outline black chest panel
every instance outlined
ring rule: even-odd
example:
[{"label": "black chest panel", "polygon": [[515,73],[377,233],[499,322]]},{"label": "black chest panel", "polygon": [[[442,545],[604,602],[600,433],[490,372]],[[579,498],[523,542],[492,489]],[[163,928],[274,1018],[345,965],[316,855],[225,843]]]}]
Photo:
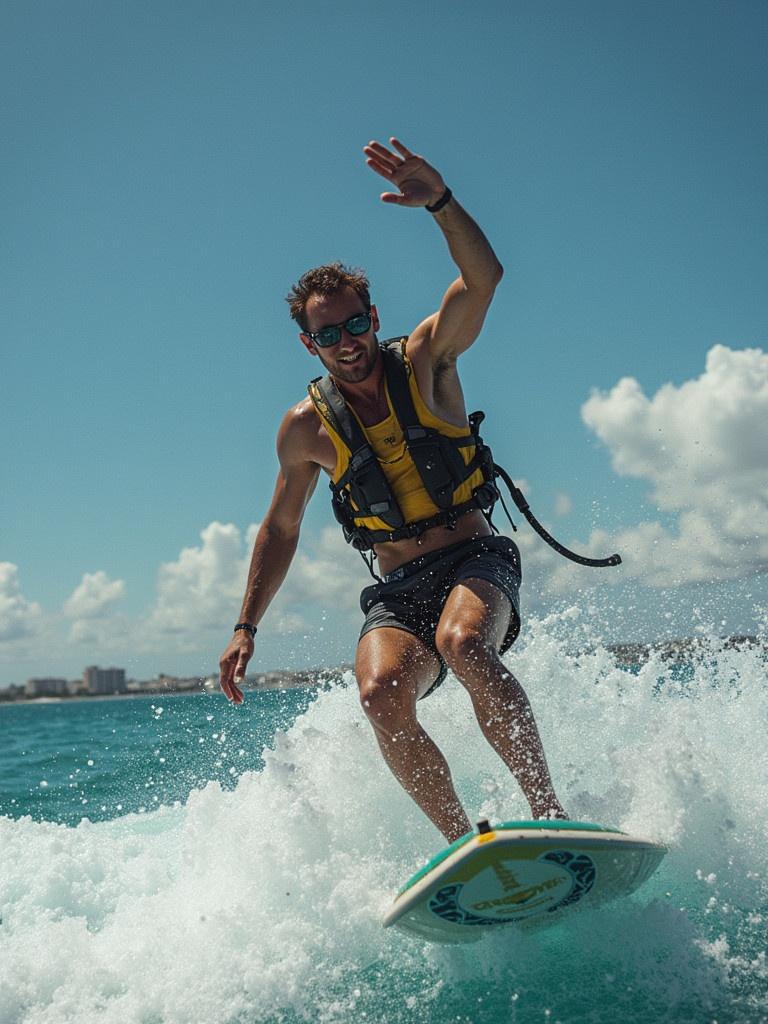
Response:
[{"label": "black chest panel", "polygon": [[[476,412],[469,418],[471,434],[458,438],[450,438],[420,423],[410,391],[408,366],[404,354],[405,338],[397,338],[381,343],[381,352],[389,396],[409,453],[424,487],[439,513],[426,519],[407,524],[386,476],[362,429],[330,376],[315,379],[309,386],[310,395],[319,412],[333,428],[350,452],[347,470],[338,481],[330,484],[334,513],[344,529],[346,539],[360,550],[368,550],[378,543],[414,537],[437,525],[450,525],[460,515],[472,508],[490,509],[498,495],[493,479],[493,458],[489,448],[483,443],[476,429],[484,415]],[[454,506],[453,495],[457,488],[471,478],[481,468],[485,479],[469,501]],[[387,524],[388,530],[373,530],[360,526],[354,519],[376,517]],[[468,463],[463,458],[461,448],[475,447],[475,453]]]}]

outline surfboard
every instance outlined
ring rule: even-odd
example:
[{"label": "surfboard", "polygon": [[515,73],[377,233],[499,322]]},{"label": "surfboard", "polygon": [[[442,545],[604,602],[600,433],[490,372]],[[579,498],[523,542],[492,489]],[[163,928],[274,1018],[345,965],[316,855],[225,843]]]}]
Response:
[{"label": "surfboard", "polygon": [[555,924],[566,914],[631,894],[655,871],[666,852],[664,845],[595,824],[569,821],[514,821],[492,826],[486,821],[479,821],[476,832],[469,833],[435,856],[406,882],[382,923],[439,943],[475,942],[490,930],[508,926],[529,927]]}]

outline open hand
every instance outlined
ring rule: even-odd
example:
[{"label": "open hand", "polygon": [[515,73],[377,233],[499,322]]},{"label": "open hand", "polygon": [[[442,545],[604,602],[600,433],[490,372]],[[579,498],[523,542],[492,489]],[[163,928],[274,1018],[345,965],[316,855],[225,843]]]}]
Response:
[{"label": "open hand", "polygon": [[367,157],[366,162],[369,167],[393,184],[400,192],[386,192],[381,194],[382,201],[412,207],[422,207],[436,203],[445,192],[446,186],[441,174],[427,162],[424,158],[413,153],[401,142],[394,137],[390,139],[391,145],[396,152],[375,141],[370,142],[363,150]]}]

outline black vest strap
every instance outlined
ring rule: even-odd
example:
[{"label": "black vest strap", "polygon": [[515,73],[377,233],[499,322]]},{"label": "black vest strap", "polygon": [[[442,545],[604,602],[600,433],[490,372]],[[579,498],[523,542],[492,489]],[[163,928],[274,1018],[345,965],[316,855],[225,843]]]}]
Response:
[{"label": "black vest strap", "polygon": [[[326,376],[312,381],[309,386],[309,393],[319,413],[325,417],[351,452],[347,470],[340,480],[332,486],[334,511],[342,526],[352,516],[380,518],[392,530],[402,527],[405,521],[401,511],[379,462],[362,429],[330,377]],[[354,503],[354,507],[350,507],[350,499]]]},{"label": "black vest strap", "polygon": [[477,440],[471,435],[461,438],[450,438],[420,423],[410,391],[409,380],[411,370],[405,359],[405,338],[385,343],[382,349],[387,386],[395,413],[403,431],[407,447],[426,490],[434,504],[441,510],[451,509],[454,505],[453,497],[456,489],[473,475],[479,463],[473,460],[466,464],[460,452],[460,448],[475,445]]},{"label": "black vest strap", "polygon": [[317,406],[319,404],[316,397],[312,392],[315,387],[322,401],[321,406],[321,412],[329,420],[336,431],[353,454],[361,449],[368,447],[368,442],[357,420],[351,412],[330,376],[315,378],[310,384],[310,393]]}]

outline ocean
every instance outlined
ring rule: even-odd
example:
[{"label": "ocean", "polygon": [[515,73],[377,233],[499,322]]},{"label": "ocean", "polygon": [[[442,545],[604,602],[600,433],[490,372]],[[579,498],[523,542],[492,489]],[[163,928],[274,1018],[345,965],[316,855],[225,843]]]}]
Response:
[{"label": "ocean", "polygon": [[[234,709],[218,693],[0,706],[0,1024],[338,1024],[491,1024],[656,1024],[757,1024],[768,1021],[768,758],[768,691],[765,655],[757,648],[729,649],[712,639],[687,666],[654,659],[641,666],[621,666],[600,643],[581,655],[569,650],[568,629],[550,619],[534,625],[507,659],[532,700],[560,797],[574,819],[599,822],[666,843],[670,851],[655,875],[629,899],[575,914],[545,931],[496,931],[469,947],[439,947],[381,927],[381,919],[399,886],[444,844],[388,773],[359,707],[352,677],[321,690],[248,692],[244,706]],[[461,685],[452,677],[420,707],[421,720],[445,752],[471,818],[499,821],[529,817],[521,792],[481,736]]]}]

